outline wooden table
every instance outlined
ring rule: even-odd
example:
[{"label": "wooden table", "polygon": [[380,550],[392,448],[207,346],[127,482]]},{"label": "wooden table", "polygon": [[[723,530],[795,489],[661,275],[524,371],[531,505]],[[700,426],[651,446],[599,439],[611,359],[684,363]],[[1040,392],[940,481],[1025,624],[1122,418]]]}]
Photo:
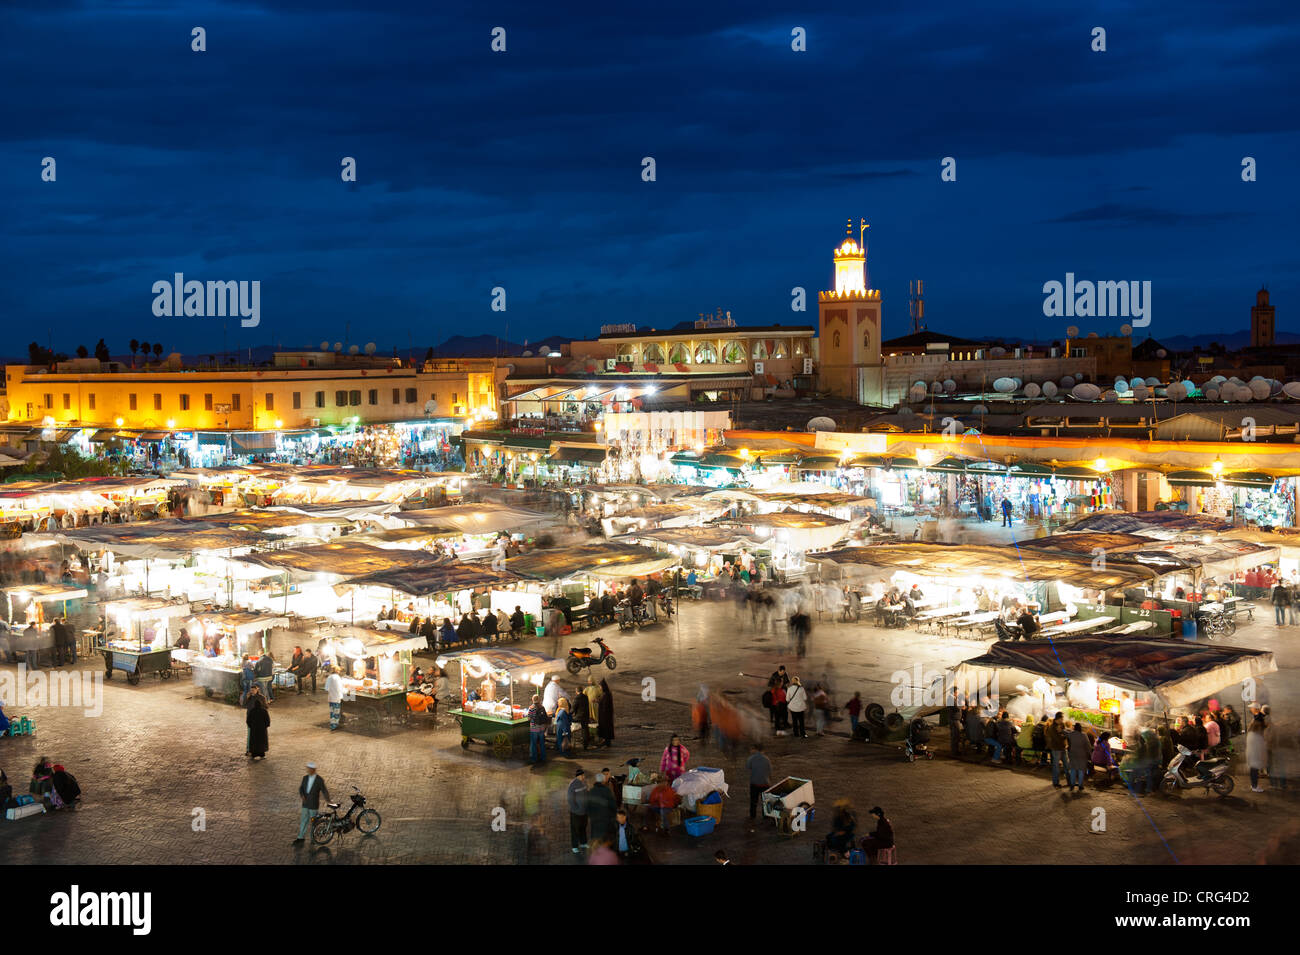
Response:
[{"label": "wooden table", "polygon": [[1113,618],[1107,617],[1098,617],[1084,620],[1077,620],[1051,627],[1045,628],[1039,632],[1038,636],[1046,637],[1051,636],[1068,636],[1097,630],[1116,625],[1117,621]]},{"label": "wooden table", "polygon": [[993,611],[987,611],[947,621],[948,625],[960,632],[967,630],[982,628],[1000,618],[1001,613]]}]

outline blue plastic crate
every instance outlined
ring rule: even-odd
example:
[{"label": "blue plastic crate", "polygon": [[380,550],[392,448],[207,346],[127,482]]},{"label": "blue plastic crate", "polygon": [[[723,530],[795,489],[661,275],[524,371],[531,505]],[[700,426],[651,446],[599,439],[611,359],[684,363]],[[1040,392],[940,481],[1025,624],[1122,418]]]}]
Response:
[{"label": "blue plastic crate", "polygon": [[697,816],[686,819],[684,824],[687,834],[693,836],[699,836],[709,834],[713,832],[715,827],[715,821],[712,817],[704,816]]}]

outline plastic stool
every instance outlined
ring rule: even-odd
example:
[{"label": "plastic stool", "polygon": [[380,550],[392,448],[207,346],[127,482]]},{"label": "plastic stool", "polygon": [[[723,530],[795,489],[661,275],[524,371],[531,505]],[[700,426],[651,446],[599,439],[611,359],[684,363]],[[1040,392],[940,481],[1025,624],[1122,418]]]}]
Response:
[{"label": "plastic stool", "polygon": [[896,847],[889,847],[878,850],[877,857],[877,865],[897,865],[897,858]]}]

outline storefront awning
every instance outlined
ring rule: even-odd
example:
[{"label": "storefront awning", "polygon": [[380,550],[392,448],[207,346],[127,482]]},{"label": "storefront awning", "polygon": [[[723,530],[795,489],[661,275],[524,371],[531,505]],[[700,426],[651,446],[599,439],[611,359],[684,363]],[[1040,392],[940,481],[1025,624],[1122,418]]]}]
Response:
[{"label": "storefront awning", "polygon": [[97,430],[90,438],[92,443],[105,443],[116,439],[120,436],[117,431],[110,429]]},{"label": "storefront awning", "polygon": [[274,451],[276,447],[276,434],[272,432],[237,432],[231,435],[232,450],[236,453],[248,453],[266,451]]},{"label": "storefront awning", "polygon": [[146,442],[159,443],[165,440],[169,435],[165,432],[152,431],[150,432],[143,432],[138,436],[138,440]]},{"label": "storefront awning", "polygon": [[1230,487],[1263,489],[1267,490],[1272,488],[1274,480],[1271,476],[1257,472],[1241,472],[1217,476],[1208,471],[1180,471],[1167,474],[1166,479],[1171,486],[1187,486],[1213,487],[1220,483]]},{"label": "storefront awning", "polygon": [[79,434],[81,429],[58,429],[55,433],[53,439],[55,443],[66,443],[71,440]]},{"label": "storefront awning", "polygon": [[227,436],[225,433],[203,432],[199,432],[196,439],[198,444],[202,446],[225,446],[227,442]]},{"label": "storefront awning", "polygon": [[602,447],[596,448],[561,447],[546,459],[549,464],[596,467],[603,465],[607,457],[608,449]]}]

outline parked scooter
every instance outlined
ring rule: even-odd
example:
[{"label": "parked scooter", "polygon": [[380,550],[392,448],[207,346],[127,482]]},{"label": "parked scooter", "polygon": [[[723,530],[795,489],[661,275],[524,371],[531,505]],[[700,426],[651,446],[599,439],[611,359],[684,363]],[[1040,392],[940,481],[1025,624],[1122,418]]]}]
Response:
[{"label": "parked scooter", "polygon": [[1197,761],[1191,750],[1178,743],[1177,753],[1168,766],[1161,788],[1164,795],[1171,795],[1178,790],[1199,788],[1215,792],[1221,797],[1231,793],[1235,785],[1233,777],[1228,773],[1230,761],[1226,756]]},{"label": "parked scooter", "polygon": [[648,610],[644,601],[634,607],[629,601],[625,599],[617,605],[617,620],[620,630],[633,630],[645,625],[649,625],[650,621]]},{"label": "parked scooter", "polygon": [[599,656],[593,656],[592,650],[588,648],[573,647],[569,649],[568,658],[566,664],[568,671],[573,674],[577,674],[585,667],[595,667],[603,663],[611,670],[616,669],[616,659],[608,647],[599,636],[589,642],[599,645],[601,651]]}]

